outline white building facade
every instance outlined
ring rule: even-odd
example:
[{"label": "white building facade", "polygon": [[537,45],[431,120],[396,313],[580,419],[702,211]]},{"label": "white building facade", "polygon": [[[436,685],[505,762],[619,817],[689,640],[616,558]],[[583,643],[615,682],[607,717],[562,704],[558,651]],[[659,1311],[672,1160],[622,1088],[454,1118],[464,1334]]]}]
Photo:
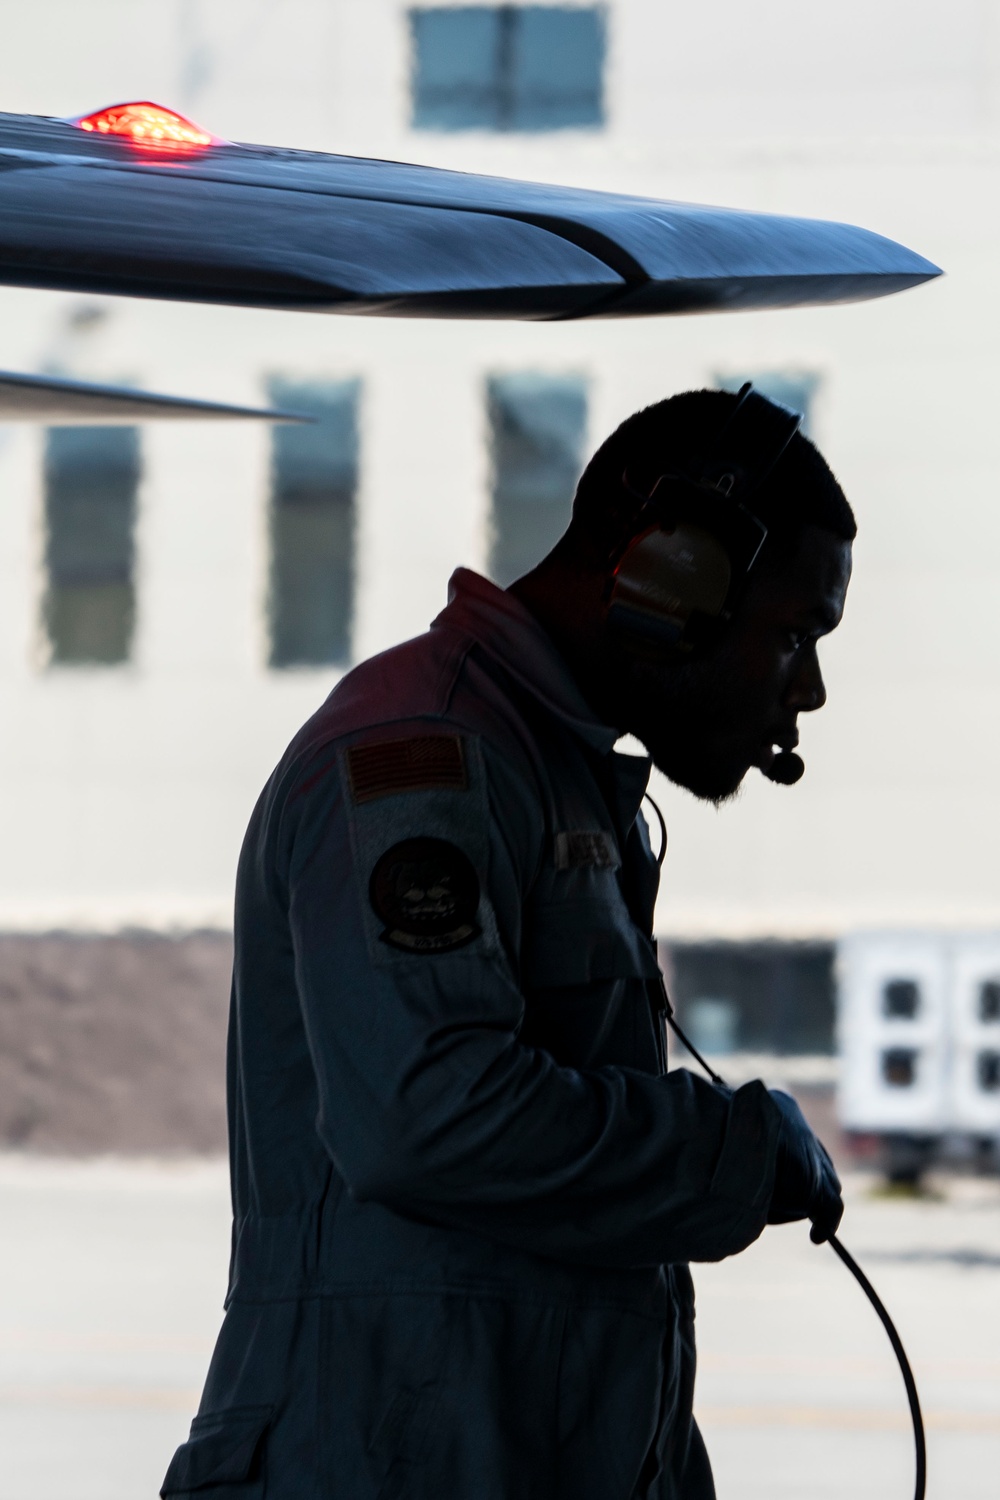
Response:
[{"label": "white building facade", "polygon": [[[670,838],[657,927],[675,940],[832,940],[854,928],[1000,927],[1000,788],[994,747],[1000,728],[1000,521],[996,456],[1000,115],[1000,4],[993,0],[742,6],[631,0],[545,6],[442,5],[437,0],[42,0],[5,18],[0,106],[70,117],[118,100],[150,98],[185,112],[221,136],[856,222],[900,240],[946,268],[945,280],[881,302],[815,310],[581,324],[446,323],[307,316],[0,289],[1,364],[251,404],[277,394],[331,405],[328,454],[280,453],[281,435],[254,426],[147,426],[116,451],[121,492],[103,565],[80,552],[87,497],[59,489],[75,450],[34,429],[0,430],[0,930],[226,927],[241,836],[255,798],[286,742],[350,664],[422,629],[442,605],[455,566],[503,570],[566,511],[573,469],[628,412],[677,390],[750,376],[808,400],[810,429],[852,497],[861,525],[846,623],[823,649],[830,705],[802,730],[807,778],[791,791],[753,777],[738,803],[719,812],[661,785]],[[81,656],[74,608],[90,587],[100,656]],[[319,625],[308,612],[324,557],[339,604]]]}]

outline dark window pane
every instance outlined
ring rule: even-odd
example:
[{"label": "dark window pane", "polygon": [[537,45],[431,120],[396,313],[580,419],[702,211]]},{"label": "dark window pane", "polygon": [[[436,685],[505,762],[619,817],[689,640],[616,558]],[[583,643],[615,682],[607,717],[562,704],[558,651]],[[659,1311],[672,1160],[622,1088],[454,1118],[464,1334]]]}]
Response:
[{"label": "dark window pane", "polygon": [[413,124],[418,127],[440,129],[499,128],[499,76],[500,14],[497,8],[459,7],[452,9],[413,10],[410,15],[413,56]]},{"label": "dark window pane", "polygon": [[539,131],[603,123],[604,16],[600,8],[502,5],[493,7],[420,8],[410,11],[412,51],[412,121],[416,127],[449,130],[478,129]]},{"label": "dark window pane", "polygon": [[983,1051],[978,1054],[977,1061],[977,1074],[980,1088],[987,1092],[995,1092],[1000,1090],[1000,1053],[992,1051]]},{"label": "dark window pane", "polygon": [[576,482],[580,473],[586,420],[586,392],[584,382],[576,378],[524,374],[496,377],[487,383],[492,465],[492,529],[489,572],[503,587],[535,566],[554,544],[568,524]]},{"label": "dark window pane", "polygon": [[986,980],[980,985],[979,994],[979,1020],[986,1022],[993,1022],[1000,1021],[1000,981],[994,980]]},{"label": "dark window pane", "polygon": [[917,1053],[913,1048],[891,1048],[882,1053],[882,1071],[884,1082],[893,1087],[912,1087],[916,1081]]},{"label": "dark window pane", "polygon": [[359,382],[299,383],[276,379],[269,382],[270,399],[277,405],[317,417],[315,425],[275,427],[272,439],[270,528],[271,558],[269,599],[270,666],[335,665],[349,659],[353,613],[355,517],[358,459],[357,413]]},{"label": "dark window pane", "polygon": [[756,942],[669,943],[668,954],[672,996],[681,1025],[688,1030],[688,1021],[716,1053],[732,1050],[779,1054],[831,1054],[834,1050],[835,987],[833,946],[828,944]]},{"label": "dark window pane", "polygon": [[911,980],[897,979],[885,983],[883,990],[883,1012],[886,1017],[900,1019],[914,1019],[918,1013],[920,993],[917,983]]},{"label": "dark window pane", "polygon": [[595,126],[603,123],[603,86],[604,30],[603,16],[598,10],[530,6],[514,11],[517,23],[513,34],[513,105],[510,126],[518,130],[537,131],[578,126]]},{"label": "dark window pane", "polygon": [[751,372],[717,378],[716,384],[721,389],[736,393],[747,380],[751,381],[756,392],[803,415],[802,432],[809,435],[814,398],[819,384],[819,376],[807,371],[773,371]]},{"label": "dark window pane", "polygon": [[739,1023],[739,1014],[736,1002],[730,998],[699,996],[687,1001],[684,1008],[684,1029],[693,1046],[705,1055],[723,1056],[736,1052]]},{"label": "dark window pane", "polygon": [[44,602],[44,621],[53,664],[115,664],[129,659],[135,622],[135,526],[141,463],[137,428],[69,427],[48,429],[45,447],[45,560],[47,585]]}]

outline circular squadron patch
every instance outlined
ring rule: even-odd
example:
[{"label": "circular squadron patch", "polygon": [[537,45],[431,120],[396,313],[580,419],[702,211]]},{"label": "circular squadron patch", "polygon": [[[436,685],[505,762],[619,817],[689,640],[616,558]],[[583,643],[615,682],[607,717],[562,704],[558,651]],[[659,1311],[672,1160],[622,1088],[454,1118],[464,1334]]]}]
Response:
[{"label": "circular squadron patch", "polygon": [[462,850],[447,841],[431,837],[417,837],[396,844],[380,857],[372,872],[369,884],[370,903],[385,927],[379,939],[396,948],[413,953],[437,954],[460,948],[478,936],[481,930],[475,920],[480,898],[479,883],[474,866]]}]

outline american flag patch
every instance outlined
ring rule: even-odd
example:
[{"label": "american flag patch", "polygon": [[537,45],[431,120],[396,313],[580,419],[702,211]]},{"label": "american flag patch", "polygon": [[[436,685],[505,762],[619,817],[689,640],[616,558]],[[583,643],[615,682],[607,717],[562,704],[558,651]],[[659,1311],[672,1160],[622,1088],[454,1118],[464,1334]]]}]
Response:
[{"label": "american flag patch", "polygon": [[354,746],[348,750],[347,757],[352,797],[356,805],[389,795],[411,791],[437,789],[467,790],[468,784],[462,738],[454,735],[429,735]]}]

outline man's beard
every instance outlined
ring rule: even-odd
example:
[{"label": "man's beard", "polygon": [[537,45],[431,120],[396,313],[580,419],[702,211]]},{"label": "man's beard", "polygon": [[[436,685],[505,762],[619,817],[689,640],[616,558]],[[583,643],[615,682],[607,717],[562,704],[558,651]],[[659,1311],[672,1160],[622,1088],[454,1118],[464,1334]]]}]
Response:
[{"label": "man's beard", "polygon": [[[629,695],[638,708],[627,728],[643,743],[655,766],[667,779],[691,792],[697,798],[720,806],[734,799],[754,761],[750,736],[733,734],[727,698],[712,690],[696,667],[671,669],[668,680],[655,663],[637,662],[629,673]],[[656,704],[656,715],[648,718],[643,709],[646,704]],[[722,743],[710,750],[705,742],[712,737]],[[694,736],[688,728],[696,724],[703,732]]]},{"label": "man's beard", "polygon": [[697,798],[720,807],[736,798],[750,767],[742,755],[737,762],[734,757],[710,757],[702,750],[672,740],[669,744],[656,744],[651,734],[644,741],[655,766],[667,779],[692,793]]}]

